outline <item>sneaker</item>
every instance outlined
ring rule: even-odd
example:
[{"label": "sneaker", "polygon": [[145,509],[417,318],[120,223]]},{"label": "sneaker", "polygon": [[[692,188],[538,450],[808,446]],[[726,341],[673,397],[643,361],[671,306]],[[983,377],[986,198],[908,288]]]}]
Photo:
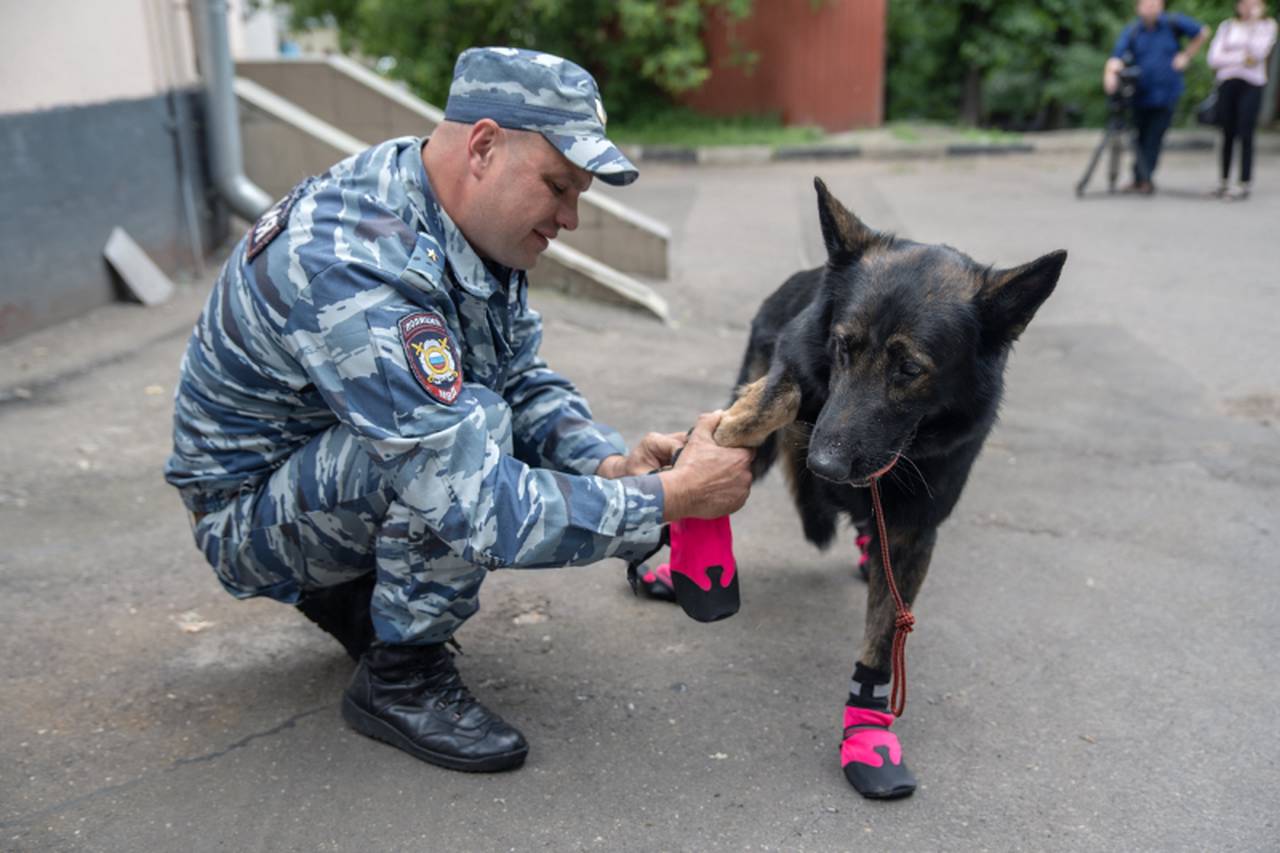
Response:
[{"label": "sneaker", "polygon": [[338,640],[353,660],[359,660],[362,655],[376,639],[370,613],[371,599],[376,581],[376,572],[370,572],[360,578],[334,586],[307,592],[295,607],[312,622]]},{"label": "sneaker", "polygon": [[1250,187],[1246,184],[1241,184],[1227,194],[1226,198],[1231,201],[1243,201],[1248,199],[1250,195]]},{"label": "sneaker", "polygon": [[527,757],[528,745],[522,734],[474,698],[463,683],[449,651],[442,644],[421,646],[375,644],[364,653],[342,700],[342,714],[347,723],[358,732],[398,748],[426,762],[451,769],[474,772],[495,772],[519,767]]}]

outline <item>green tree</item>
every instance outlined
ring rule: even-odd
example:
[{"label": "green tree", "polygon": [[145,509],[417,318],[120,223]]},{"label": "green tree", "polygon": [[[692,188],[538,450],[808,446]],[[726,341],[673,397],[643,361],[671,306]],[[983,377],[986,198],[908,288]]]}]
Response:
[{"label": "green tree", "polygon": [[750,14],[751,0],[422,0],[292,0],[295,26],[324,20],[338,25],[346,47],[373,57],[393,59],[393,73],[427,100],[441,105],[446,97],[456,56],[466,47],[498,44],[541,50],[572,58],[594,74],[606,95],[611,114],[618,116],[669,103],[673,96],[699,86],[710,74],[700,32],[709,10],[720,7],[735,20]]},{"label": "green tree", "polygon": [[[887,54],[887,113],[892,119],[918,118],[1032,129],[1102,123],[1107,106],[1101,88],[1101,69],[1122,29],[1135,16],[1132,0],[1082,3],[1070,0],[890,0]],[[1168,4],[1170,11],[1182,11],[1212,26],[1232,11],[1229,0],[1177,0]],[[1213,83],[1201,53],[1187,73],[1187,94],[1180,105],[1179,117],[1182,121]]]}]

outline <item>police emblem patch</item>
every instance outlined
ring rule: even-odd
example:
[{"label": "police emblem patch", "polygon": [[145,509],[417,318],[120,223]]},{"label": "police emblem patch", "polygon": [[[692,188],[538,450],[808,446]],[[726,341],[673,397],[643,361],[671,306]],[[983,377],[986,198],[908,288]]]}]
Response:
[{"label": "police emblem patch", "polygon": [[437,312],[419,312],[407,315],[398,321],[406,357],[411,370],[419,383],[433,398],[447,405],[452,404],[460,394],[462,383],[459,353],[443,319]]},{"label": "police emblem patch", "polygon": [[296,186],[264,213],[250,229],[248,244],[246,250],[246,260],[252,260],[258,254],[277,236],[282,232],[287,224],[291,208],[300,196],[307,182]]}]

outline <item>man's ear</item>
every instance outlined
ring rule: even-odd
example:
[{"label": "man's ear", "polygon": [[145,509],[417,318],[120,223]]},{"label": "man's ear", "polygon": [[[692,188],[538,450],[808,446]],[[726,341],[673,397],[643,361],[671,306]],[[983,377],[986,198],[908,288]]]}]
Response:
[{"label": "man's ear", "polygon": [[472,176],[478,179],[491,168],[494,162],[497,150],[503,140],[503,129],[491,119],[485,118],[472,125],[467,140],[468,165]]},{"label": "man's ear", "polygon": [[1067,257],[1066,250],[1058,250],[1047,254],[1027,264],[1006,270],[993,270],[988,272],[975,300],[981,312],[984,342],[995,345],[1006,345],[1017,339],[1041,305],[1054,290]]},{"label": "man's ear", "polygon": [[819,215],[824,240],[829,256],[833,259],[849,259],[858,257],[873,243],[882,236],[869,228],[834,197],[820,178],[814,177],[814,184],[817,191]]}]

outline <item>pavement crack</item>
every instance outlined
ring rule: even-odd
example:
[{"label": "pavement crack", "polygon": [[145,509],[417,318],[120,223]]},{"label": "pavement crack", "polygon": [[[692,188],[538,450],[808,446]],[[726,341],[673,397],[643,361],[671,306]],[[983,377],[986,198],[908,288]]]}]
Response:
[{"label": "pavement crack", "polygon": [[332,707],[332,705],[324,705],[301,712],[285,720],[273,728],[264,731],[251,734],[229,745],[223,749],[202,755],[186,758],[178,759],[165,771],[191,764],[213,761],[245,746],[255,740],[269,737],[294,727],[298,721]]},{"label": "pavement crack", "polygon": [[198,756],[177,759],[165,767],[153,772],[143,774],[131,780],[104,786],[78,796],[17,817],[0,820],[0,830],[20,826],[34,820],[58,814],[72,808],[105,795],[131,789],[153,778],[172,772],[188,765],[213,761],[247,745],[256,740],[272,736],[292,728],[302,719],[333,708],[332,703],[298,712],[270,729],[251,734],[219,750]]},{"label": "pavement crack", "polygon": [[1057,539],[1065,538],[1065,534],[1059,530],[1051,528],[1033,527],[997,518],[980,516],[974,520],[974,524],[979,527],[991,527],[1034,536],[1046,536]]}]

